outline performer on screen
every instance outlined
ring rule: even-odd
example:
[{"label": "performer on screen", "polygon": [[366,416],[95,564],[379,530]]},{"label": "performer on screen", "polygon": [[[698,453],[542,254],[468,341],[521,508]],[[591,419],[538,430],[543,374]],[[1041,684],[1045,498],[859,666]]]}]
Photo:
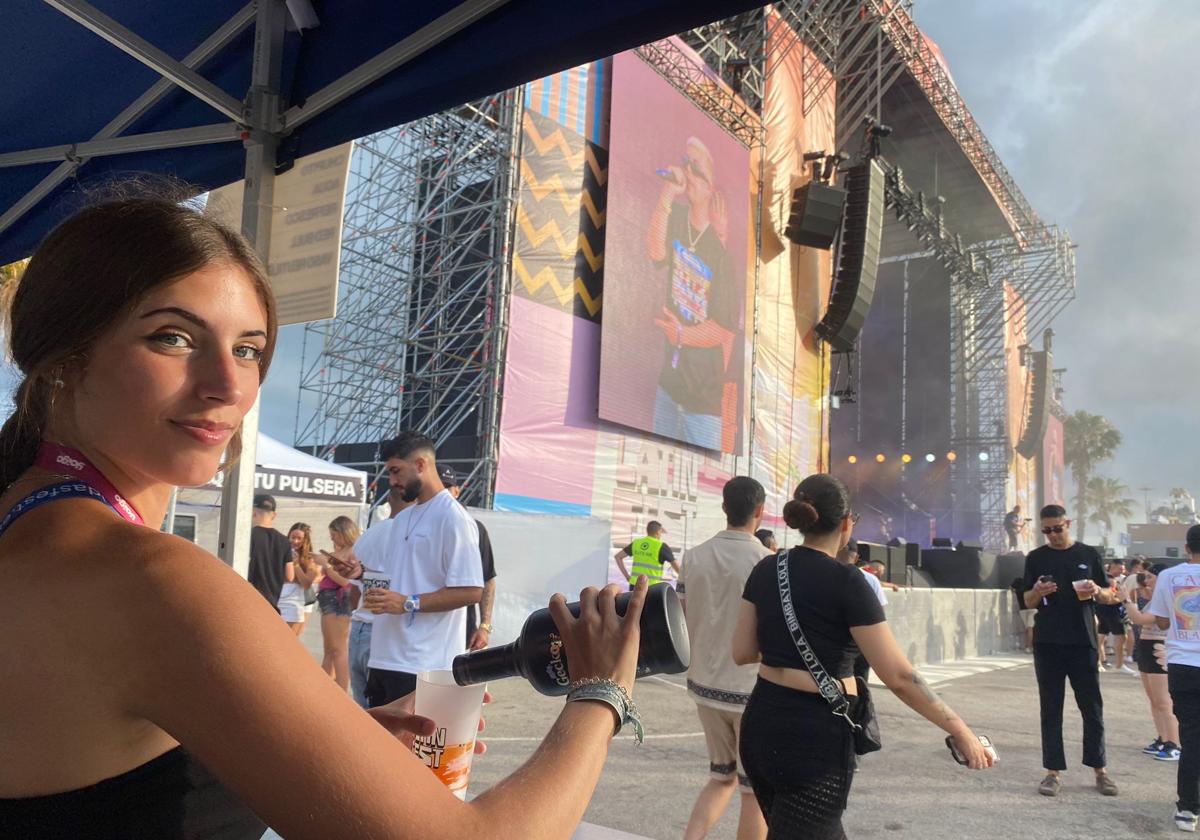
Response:
[{"label": "performer on screen", "polygon": [[740,312],[734,275],[724,243],[728,222],[724,199],[715,188],[712,157],[707,147],[696,137],[687,139],[682,164],[657,170],[664,183],[648,229],[647,252],[654,264],[667,267],[668,293],[654,324],[666,334],[665,354],[656,397],[653,433],[712,449],[722,448],[722,399]]}]

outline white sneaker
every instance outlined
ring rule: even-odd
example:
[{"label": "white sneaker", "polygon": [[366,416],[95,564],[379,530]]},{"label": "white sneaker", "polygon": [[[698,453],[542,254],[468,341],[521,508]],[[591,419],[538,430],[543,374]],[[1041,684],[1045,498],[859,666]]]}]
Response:
[{"label": "white sneaker", "polygon": [[1121,672],[1137,676],[1138,672],[1127,665],[1122,665],[1120,669]]},{"label": "white sneaker", "polygon": [[1178,830],[1189,832],[1196,832],[1197,824],[1198,819],[1197,814],[1190,811],[1176,810],[1174,817],[1174,821]]}]

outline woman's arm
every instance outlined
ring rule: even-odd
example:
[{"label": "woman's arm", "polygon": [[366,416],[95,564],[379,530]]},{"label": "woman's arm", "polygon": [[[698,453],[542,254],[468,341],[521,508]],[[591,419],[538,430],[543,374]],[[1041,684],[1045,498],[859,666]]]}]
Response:
[{"label": "woman's arm", "polygon": [[756,608],[754,604],[743,599],[741,602],[732,642],[732,656],[735,663],[739,665],[753,664],[761,661],[761,653],[759,649],[757,638],[757,623]]},{"label": "woman's arm", "polygon": [[[540,748],[521,770],[468,805],[456,799],[417,758],[361,709],[327,677],[258,594],[224,564],[192,546],[165,552],[163,541],[141,540],[154,548],[132,555],[146,597],[121,618],[113,648],[124,652],[108,667],[122,676],[129,717],[149,720],[177,740],[277,831],[291,840],[343,836],[432,840],[468,837],[531,840],[570,837],[582,816],[601,771],[614,728],[613,710],[601,703],[582,701],[568,704]],[[642,585],[623,622],[615,613],[615,588],[584,591],[581,619],[571,618],[560,595],[551,607],[570,656],[571,677],[602,676],[631,687],[637,658],[638,620],[646,586]],[[312,728],[302,716],[279,715],[279,708],[321,708],[329,726]]]},{"label": "woman's arm", "polygon": [[1134,600],[1125,601],[1126,613],[1130,621],[1135,624],[1142,626],[1148,626],[1152,627],[1156,626],[1156,617],[1141,611]]},{"label": "woman's arm", "polygon": [[993,761],[983,748],[978,739],[952,709],[935,694],[904,655],[885,621],[877,624],[851,627],[851,634],[877,675],[904,703],[935,725],[953,736],[961,752],[968,757],[970,767],[975,770],[990,766]]},{"label": "woman's arm", "polygon": [[307,589],[315,583],[320,572],[319,566],[310,559],[309,571],[305,571],[300,563],[294,563],[295,571],[295,582],[299,585],[301,589]]},{"label": "woman's arm", "polygon": [[[332,559],[343,559],[341,555],[337,553],[331,555],[326,552],[322,551],[321,555],[324,559],[320,562],[324,575],[335,582],[340,588],[349,585],[350,579],[340,574],[336,569]],[[348,551],[346,557],[352,556]]]}]

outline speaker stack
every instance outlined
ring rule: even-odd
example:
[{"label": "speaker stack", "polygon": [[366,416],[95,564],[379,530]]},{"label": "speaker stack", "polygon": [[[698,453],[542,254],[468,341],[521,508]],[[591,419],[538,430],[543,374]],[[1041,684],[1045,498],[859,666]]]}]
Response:
[{"label": "speaker stack", "polygon": [[830,249],[842,220],[846,201],[846,191],[838,187],[832,186],[814,180],[794,190],[789,220],[784,235],[795,244],[825,250]]},{"label": "speaker stack", "polygon": [[845,180],[847,194],[838,264],[828,309],[822,320],[815,328],[817,335],[839,351],[851,351],[864,324],[873,299],[881,247],[884,218],[884,174],[880,166],[872,160],[851,167],[847,172]]},{"label": "speaker stack", "polygon": [[1047,350],[1032,352],[1031,368],[1032,384],[1029,409],[1024,420],[1024,425],[1016,449],[1023,458],[1032,458],[1040,452],[1048,422],[1052,373],[1051,353]]}]

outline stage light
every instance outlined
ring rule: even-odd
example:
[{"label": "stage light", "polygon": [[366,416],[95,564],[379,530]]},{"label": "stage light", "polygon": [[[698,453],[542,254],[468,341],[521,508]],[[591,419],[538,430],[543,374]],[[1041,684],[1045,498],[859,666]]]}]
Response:
[{"label": "stage light", "polygon": [[909,453],[904,453],[901,458],[903,464],[907,464],[912,461],[912,457]]},{"label": "stage light", "polygon": [[956,453],[953,451],[948,452],[946,457],[948,461],[952,462],[956,461],[957,457]]},{"label": "stage light", "polygon": [[926,453],[925,458],[926,462],[931,463],[935,462],[936,456],[932,453]]},{"label": "stage light", "polygon": [[880,453],[875,456],[875,460],[879,463],[884,463],[886,459],[886,455]]},{"label": "stage light", "polygon": [[848,458],[848,462],[852,465],[856,464],[858,460],[856,455],[850,455]]},{"label": "stage light", "polygon": [[979,461],[983,462],[987,462],[989,459],[989,453],[985,451],[978,452],[978,457]]}]

